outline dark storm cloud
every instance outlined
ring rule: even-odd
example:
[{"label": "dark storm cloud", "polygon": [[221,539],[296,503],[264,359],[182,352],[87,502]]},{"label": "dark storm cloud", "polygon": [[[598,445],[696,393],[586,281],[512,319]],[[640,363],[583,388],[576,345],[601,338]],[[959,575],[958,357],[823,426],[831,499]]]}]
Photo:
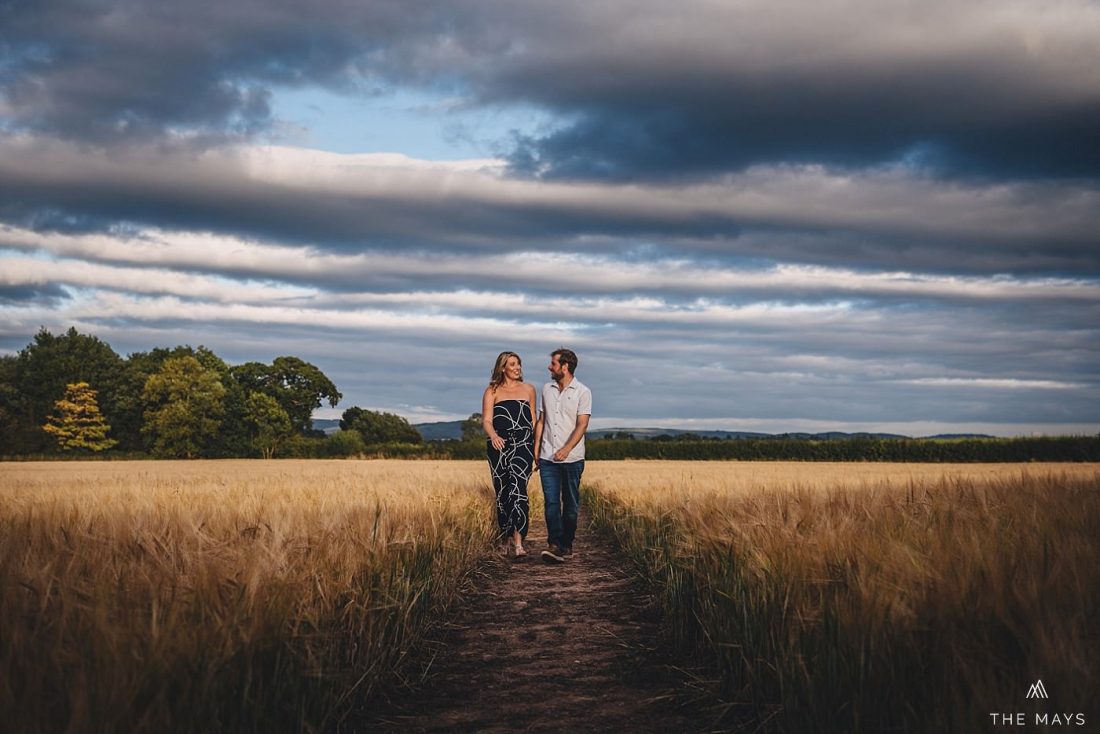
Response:
[{"label": "dark storm cloud", "polygon": [[556,177],[677,178],[743,168],[763,162],[812,162],[855,168],[902,160],[943,173],[1001,177],[1094,177],[1100,174],[1100,103],[1100,6],[1085,2],[927,2],[919,4],[852,0],[823,3],[750,1],[743,3],[688,3],[673,10],[664,4],[608,2],[542,10],[537,22],[506,13],[519,38],[506,63],[491,65],[478,78],[479,93],[501,99],[520,97],[554,110],[569,121],[547,135],[521,139],[512,158],[516,168]]},{"label": "dark storm cloud", "polygon": [[[131,149],[131,154],[106,156],[65,146],[9,144],[0,135],[0,151],[7,153],[0,162],[0,218],[41,231],[108,231],[122,224],[219,231],[286,242],[356,250],[366,247],[444,247],[457,250],[512,249],[517,242],[555,241],[585,235],[644,236],[732,236],[739,231],[738,217],[716,212],[645,211],[637,202],[605,203],[583,200],[583,195],[509,197],[506,182],[468,177],[471,187],[490,185],[492,190],[449,189],[432,174],[393,166],[321,161],[327,168],[360,168],[365,174],[360,186],[354,181],[337,190],[327,185],[309,186],[305,176],[272,180],[252,175],[246,162],[231,154],[194,156],[185,149]],[[316,162],[305,158],[299,164],[308,167]]]},{"label": "dark storm cloud", "polygon": [[0,81],[10,126],[86,140],[121,141],[168,132],[204,140],[248,137],[272,123],[269,96],[278,85],[321,85],[360,94],[398,84],[449,90],[472,104],[534,104],[559,117],[556,131],[521,138],[511,156],[516,169],[553,177],[673,179],[742,169],[757,163],[808,162],[855,167],[905,160],[940,172],[995,176],[1096,177],[1100,172],[1100,8],[1089,2],[925,2],[916,13],[911,3],[862,0],[823,3],[781,2],[710,3],[602,2],[521,3],[480,0],[442,4],[422,2],[197,2],[182,4],[41,0],[0,6]]},{"label": "dark storm cloud", "polygon": [[346,156],[281,148],[209,150],[201,154],[159,146],[107,153],[29,137],[0,136],[0,219],[43,232],[150,227],[225,233],[272,242],[303,244],[336,253],[400,250],[425,254],[544,251],[628,254],[652,241],[651,258],[678,253],[890,269],[914,269],[935,272],[1093,274],[1100,272],[1097,233],[1100,229],[1100,189],[1052,183],[1008,184],[994,186],[948,185],[901,170],[882,170],[855,177],[815,167],[760,169],[693,186],[584,184],[508,179],[488,162],[428,163],[390,156]]},{"label": "dark storm cloud", "polygon": [[809,94],[763,104],[738,94],[735,107],[716,106],[710,90],[680,109],[670,110],[646,92],[640,92],[638,101],[618,107],[596,104],[583,110],[579,121],[545,137],[520,139],[510,157],[515,172],[559,179],[598,178],[613,180],[676,179],[740,169],[763,162],[803,163],[807,161],[854,169],[903,160],[942,175],[996,177],[1096,177],[1100,172],[1100,104],[1049,115],[1039,110],[1035,119],[1006,119],[999,115],[988,121],[917,120],[901,105],[869,93],[865,107],[839,105],[837,100]]},{"label": "dark storm cloud", "polygon": [[[622,58],[613,74],[585,73],[584,67],[599,68],[600,59],[553,57],[548,64],[503,68],[487,87],[504,95],[523,93],[569,116],[571,122],[546,135],[519,138],[511,160],[516,171],[566,178],[681,178],[742,169],[760,163],[817,163],[853,169],[901,161],[939,173],[993,177],[1096,177],[1100,170],[1100,91],[1095,80],[1062,97],[1058,63],[1044,68],[1043,57],[1021,46],[974,50],[973,55],[950,58],[893,58],[889,49],[878,50],[873,58],[852,60],[827,48],[804,49],[804,53],[822,55],[821,65],[790,65],[781,48],[749,59],[706,58],[690,69],[639,54],[631,66]],[[871,12],[866,33],[875,34],[875,14]],[[1092,35],[1100,43],[1099,24]]]},{"label": "dark storm cloud", "polygon": [[[30,304],[56,306],[68,296],[65,290],[59,284],[49,283],[41,285],[8,285],[0,282],[0,304],[22,306]],[[4,262],[0,259],[0,268]]]},{"label": "dark storm cloud", "polygon": [[[270,124],[270,85],[311,83],[346,84],[347,60],[368,50],[356,29],[368,21],[354,3],[268,3],[255,0],[226,4],[218,2],[161,3],[126,0],[99,2],[92,0],[19,0],[0,5],[0,89],[6,98],[9,115],[16,126],[83,140],[125,142],[140,137],[158,137],[169,131],[194,135],[211,142],[217,139],[247,137]],[[346,12],[349,23],[339,21]],[[385,13],[373,13],[374,21]]]}]

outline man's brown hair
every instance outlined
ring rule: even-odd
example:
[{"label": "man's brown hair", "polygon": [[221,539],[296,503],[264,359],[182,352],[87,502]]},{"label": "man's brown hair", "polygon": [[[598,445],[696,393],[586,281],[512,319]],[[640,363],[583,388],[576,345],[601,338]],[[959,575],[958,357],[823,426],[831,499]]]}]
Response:
[{"label": "man's brown hair", "polygon": [[575,375],[576,370],[578,363],[578,359],[575,353],[571,350],[564,348],[559,348],[551,353],[551,357],[557,356],[560,364],[568,366],[570,375]]}]

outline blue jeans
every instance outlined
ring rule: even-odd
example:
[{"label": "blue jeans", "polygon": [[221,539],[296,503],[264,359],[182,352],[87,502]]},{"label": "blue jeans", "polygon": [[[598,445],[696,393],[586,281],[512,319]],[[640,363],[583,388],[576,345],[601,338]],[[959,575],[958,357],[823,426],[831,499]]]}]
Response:
[{"label": "blue jeans", "polygon": [[580,501],[580,482],[584,467],[584,460],[568,463],[557,463],[547,460],[539,460],[539,470],[544,500],[545,518],[549,543],[566,550],[572,547],[576,531]]}]

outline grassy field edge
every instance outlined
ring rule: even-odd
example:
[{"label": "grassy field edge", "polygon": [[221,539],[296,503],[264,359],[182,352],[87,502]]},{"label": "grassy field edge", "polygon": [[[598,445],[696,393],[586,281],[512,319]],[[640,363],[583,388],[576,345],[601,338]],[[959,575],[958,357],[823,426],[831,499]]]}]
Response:
[{"label": "grassy field edge", "polygon": [[868,731],[927,732],[976,730],[990,722],[990,712],[1023,710],[1023,691],[1040,676],[1058,693],[1058,711],[1078,713],[1095,723],[1100,584],[1100,480],[1054,475],[989,481],[961,479],[894,487],[813,489],[795,487],[722,496],[687,490],[667,480],[658,488],[602,487],[598,479],[585,484],[585,498],[597,528],[612,536],[661,598],[669,628],[681,652],[706,662],[715,676],[714,705],[725,702],[723,725],[737,730],[791,732]]}]

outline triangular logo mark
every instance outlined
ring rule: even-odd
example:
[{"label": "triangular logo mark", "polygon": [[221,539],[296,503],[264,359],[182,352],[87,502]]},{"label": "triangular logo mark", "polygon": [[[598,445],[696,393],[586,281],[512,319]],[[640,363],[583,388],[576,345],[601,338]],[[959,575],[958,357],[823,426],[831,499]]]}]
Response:
[{"label": "triangular logo mark", "polygon": [[1029,688],[1026,698],[1030,699],[1033,698],[1042,698],[1044,699],[1049,698],[1043,683],[1040,679]]}]

